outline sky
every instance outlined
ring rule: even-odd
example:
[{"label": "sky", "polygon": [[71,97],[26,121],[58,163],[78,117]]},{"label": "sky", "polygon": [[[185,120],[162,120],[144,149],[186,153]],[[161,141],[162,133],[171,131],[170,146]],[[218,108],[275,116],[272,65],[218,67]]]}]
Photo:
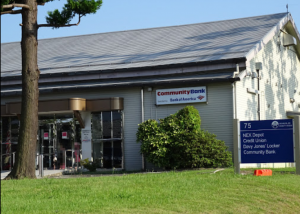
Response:
[{"label": "sky", "polygon": [[[271,14],[287,12],[286,5],[289,4],[289,11],[292,15],[299,32],[300,30],[300,0],[205,0],[139,0],[103,0],[103,4],[100,10],[95,14],[88,15],[83,17],[79,26],[68,27],[56,29],[48,28],[40,28],[38,32],[38,39],[54,38],[108,32],[159,27],[190,24],[223,20],[233,19]],[[16,42],[21,41],[21,27],[18,25],[23,22],[20,14],[14,15],[1,15],[1,43]],[[38,24],[44,24],[47,11],[52,11],[55,9],[61,9],[67,0],[55,0],[52,2],[47,3],[43,6],[38,6]],[[77,23],[77,16],[72,23]]]}]

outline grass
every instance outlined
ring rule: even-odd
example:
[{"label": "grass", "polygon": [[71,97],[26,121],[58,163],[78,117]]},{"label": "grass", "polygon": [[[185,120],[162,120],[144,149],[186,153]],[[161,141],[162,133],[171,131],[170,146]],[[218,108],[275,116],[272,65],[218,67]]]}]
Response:
[{"label": "grass", "polygon": [[276,169],[271,177],[256,177],[251,174],[245,175],[235,175],[232,169],[211,173],[215,170],[195,170],[176,172],[137,174],[127,174],[123,176],[105,176],[85,178],[55,179],[17,180],[1,181],[1,213],[294,213],[300,212],[300,176],[292,174],[293,170]]}]

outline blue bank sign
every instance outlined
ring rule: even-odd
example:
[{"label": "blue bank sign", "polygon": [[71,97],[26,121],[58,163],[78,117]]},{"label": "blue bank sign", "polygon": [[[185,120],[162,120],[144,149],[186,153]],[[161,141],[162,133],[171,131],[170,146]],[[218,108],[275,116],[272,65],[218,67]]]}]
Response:
[{"label": "blue bank sign", "polygon": [[286,119],[284,120],[275,120],[253,121],[240,121],[241,162],[242,163],[269,163],[290,162],[294,162],[294,154],[293,131],[293,123],[292,119]]}]

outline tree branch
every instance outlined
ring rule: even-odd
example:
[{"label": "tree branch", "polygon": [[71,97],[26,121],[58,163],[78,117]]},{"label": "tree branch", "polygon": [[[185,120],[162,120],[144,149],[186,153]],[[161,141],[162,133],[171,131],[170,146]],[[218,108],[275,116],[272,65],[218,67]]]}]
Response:
[{"label": "tree branch", "polygon": [[60,25],[45,24],[43,24],[37,25],[38,29],[40,27],[53,27],[57,28],[62,27],[67,27],[76,26],[80,24],[80,21],[82,16],[79,15],[79,18],[78,23],[74,24]]},{"label": "tree branch", "polygon": [[1,12],[1,15],[8,14],[18,14],[22,13],[22,9],[20,10],[15,10],[5,11]]},{"label": "tree branch", "polygon": [[20,7],[28,9],[30,8],[28,5],[24,4],[18,4],[12,3],[14,4],[4,5],[1,7],[4,9],[12,8],[13,9],[15,7]]}]

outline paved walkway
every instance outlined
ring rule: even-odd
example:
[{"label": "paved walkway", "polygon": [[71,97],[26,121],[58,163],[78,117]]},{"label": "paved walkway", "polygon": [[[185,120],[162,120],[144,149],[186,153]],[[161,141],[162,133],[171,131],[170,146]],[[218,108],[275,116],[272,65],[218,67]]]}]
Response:
[{"label": "paved walkway", "polygon": [[[44,177],[51,176],[57,176],[62,174],[65,170],[44,170]],[[3,170],[5,171],[1,171],[1,180],[5,178],[9,173],[11,171],[6,170],[8,171]],[[43,178],[39,176],[39,170],[36,170],[36,175],[38,179],[41,178]]]}]

